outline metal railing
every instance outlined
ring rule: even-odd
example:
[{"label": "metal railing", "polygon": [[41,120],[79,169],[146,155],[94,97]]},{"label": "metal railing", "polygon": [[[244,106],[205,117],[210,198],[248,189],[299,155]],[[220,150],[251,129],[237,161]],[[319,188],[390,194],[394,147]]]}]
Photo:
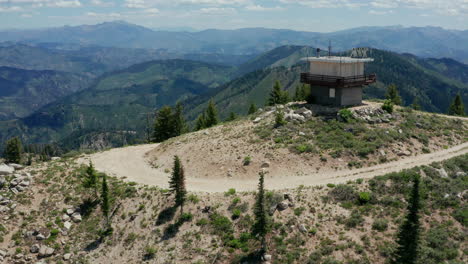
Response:
[{"label": "metal railing", "polygon": [[300,79],[301,83],[304,83],[313,85],[335,87],[350,87],[366,85],[376,82],[376,74],[362,75],[352,76],[348,77],[334,76],[324,75],[320,75],[308,73],[301,73]]}]

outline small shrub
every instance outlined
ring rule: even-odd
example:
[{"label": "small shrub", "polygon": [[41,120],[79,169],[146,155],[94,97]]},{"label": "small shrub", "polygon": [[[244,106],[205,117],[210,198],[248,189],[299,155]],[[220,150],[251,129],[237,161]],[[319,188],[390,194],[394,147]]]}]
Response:
[{"label": "small shrub", "polygon": [[392,101],[390,100],[385,100],[382,106],[383,107],[381,108],[389,113],[393,113],[393,109],[394,105]]},{"label": "small shrub", "polygon": [[294,209],[294,213],[296,216],[300,216],[302,213],[303,211],[304,213],[305,209],[304,207],[299,207]]},{"label": "small shrub", "polygon": [[344,122],[348,122],[352,120],[353,119],[353,115],[351,111],[348,109],[340,109],[338,113],[339,117],[341,117]]},{"label": "small shrub", "polygon": [[339,184],[327,194],[336,201],[340,202],[347,201],[351,201],[356,199],[356,193],[355,189],[351,186],[343,184]]},{"label": "small shrub", "polygon": [[333,188],[337,185],[330,183],[329,184],[328,182],[327,187],[332,188]]},{"label": "small shrub", "polygon": [[198,196],[194,194],[189,194],[187,198],[188,200],[189,201],[195,204],[199,202],[200,200]]},{"label": "small shrub", "polygon": [[283,111],[279,110],[277,110],[275,116],[275,126],[276,128],[282,126],[286,124],[286,122],[284,118],[284,114]]},{"label": "small shrub", "polygon": [[180,217],[180,221],[183,222],[187,222],[192,220],[193,219],[193,215],[190,213],[183,213]]},{"label": "small shrub", "polygon": [[359,195],[358,200],[360,204],[364,204],[368,203],[371,199],[371,194],[368,192],[360,192]]},{"label": "small shrub", "polygon": [[357,226],[362,224],[364,220],[361,215],[359,211],[357,210],[353,210],[350,215],[349,218],[346,219],[344,223],[345,223],[346,227],[351,228],[353,228]]},{"label": "small shrub", "polygon": [[388,221],[385,219],[377,219],[373,222],[372,229],[382,232],[386,230],[387,230],[388,226]]},{"label": "small shrub", "polygon": [[317,228],[311,228],[310,230],[309,228],[309,232],[308,230],[309,234],[315,235],[317,232],[318,231]]},{"label": "small shrub", "polygon": [[230,196],[235,194],[236,192],[237,191],[233,188],[230,188],[226,193],[225,191],[225,196]]},{"label": "small shrub", "polygon": [[240,217],[241,213],[242,212],[238,209],[234,209],[232,213],[232,219],[235,220],[233,219],[238,219]]},{"label": "small shrub", "polygon": [[209,224],[209,223],[208,219],[204,218],[201,219],[196,222],[197,227],[198,226],[204,226],[208,224]]},{"label": "small shrub", "polygon": [[243,165],[246,166],[250,165],[251,161],[251,157],[250,156],[246,156],[245,158],[244,156]]},{"label": "small shrub", "polygon": [[157,250],[157,249],[151,246],[147,245],[144,250],[145,251],[144,258],[145,260],[149,260],[154,258],[156,254]]}]

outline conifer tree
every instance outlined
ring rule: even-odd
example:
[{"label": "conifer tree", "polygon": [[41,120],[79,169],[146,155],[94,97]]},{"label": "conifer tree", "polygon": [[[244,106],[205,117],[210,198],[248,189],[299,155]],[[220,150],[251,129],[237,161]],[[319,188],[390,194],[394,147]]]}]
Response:
[{"label": "conifer tree", "polygon": [[173,128],[172,135],[173,137],[178,136],[182,134],[187,132],[188,129],[186,123],[185,119],[183,115],[183,108],[182,103],[178,102],[175,107],[174,112],[172,119],[172,123]]},{"label": "conifer tree", "polygon": [[206,110],[205,123],[205,127],[211,127],[218,124],[219,120],[218,118],[218,114],[215,106],[212,99],[211,101],[210,99],[208,106]]},{"label": "conifer tree", "polygon": [[21,140],[17,137],[13,137],[6,142],[6,146],[4,152],[4,157],[7,163],[21,163],[21,156],[23,151],[22,148]]},{"label": "conifer tree", "polygon": [[174,156],[174,162],[172,174],[169,183],[169,187],[171,192],[175,194],[175,202],[177,206],[181,206],[181,209],[183,209],[183,205],[185,201],[186,197],[185,179],[184,170],[180,160],[178,156]]},{"label": "conifer tree", "polygon": [[279,81],[276,81],[270,94],[268,101],[268,105],[272,106],[278,104],[284,104],[288,102],[289,102],[290,98],[289,99],[289,94],[287,91],[283,91],[281,88],[281,85]]},{"label": "conifer tree", "polygon": [[109,192],[107,182],[107,178],[106,174],[103,174],[102,185],[101,199],[102,203],[101,208],[102,208],[102,212],[106,222],[106,225],[107,229],[110,229],[109,213],[110,211]]},{"label": "conifer tree", "polygon": [[251,115],[249,114],[254,114],[257,110],[257,108],[255,104],[253,103],[252,102],[248,110],[248,114]]},{"label": "conifer tree", "polygon": [[296,87],[294,99],[294,101],[302,101],[306,99],[306,95],[305,86],[304,84],[301,85]]},{"label": "conifer tree", "polygon": [[415,96],[417,97],[414,97],[413,103],[411,104],[411,108],[415,110],[421,110],[421,107],[419,97]]},{"label": "conifer tree", "polygon": [[233,112],[230,112],[230,114],[226,120],[226,121],[230,122],[228,121],[235,121],[233,120],[237,119],[237,115]]},{"label": "conifer tree", "polygon": [[265,207],[265,200],[264,179],[265,174],[262,170],[259,174],[259,179],[258,190],[256,195],[256,199],[254,207],[254,212],[255,220],[253,228],[253,234],[257,236],[261,242],[262,246],[262,250],[266,250],[266,236],[269,230],[269,223],[267,213]]},{"label": "conifer tree", "polygon": [[85,177],[83,184],[83,187],[87,188],[94,189],[95,196],[97,199],[98,185],[98,179],[97,174],[91,161],[90,160],[88,167],[86,168]]},{"label": "conifer tree", "polygon": [[399,94],[397,87],[395,84],[392,84],[387,87],[387,90],[385,95],[386,99],[388,99],[392,101],[394,105],[400,105],[402,104],[402,100],[400,95]]},{"label": "conifer tree", "polygon": [[413,175],[413,186],[410,198],[408,204],[408,213],[404,222],[400,229],[397,242],[398,246],[391,263],[398,264],[403,263],[408,264],[412,264],[416,263],[418,258],[419,236],[420,229],[419,216],[419,210],[421,206],[419,189],[420,179],[420,175]]},{"label": "conifer tree", "polygon": [[174,134],[173,129],[173,118],[172,111],[171,107],[167,106],[163,106],[158,112],[156,118],[154,127],[153,140],[155,142],[161,142],[169,138]]},{"label": "conifer tree", "polygon": [[286,121],[284,119],[284,114],[282,110],[277,109],[275,115],[275,127],[279,127],[282,126],[286,124]]},{"label": "conifer tree", "polygon": [[450,105],[448,113],[450,115],[464,116],[465,115],[465,111],[463,101],[459,93],[458,93]]},{"label": "conifer tree", "polygon": [[200,114],[197,118],[195,126],[195,130],[198,130],[196,131],[206,128],[205,114],[204,112]]}]

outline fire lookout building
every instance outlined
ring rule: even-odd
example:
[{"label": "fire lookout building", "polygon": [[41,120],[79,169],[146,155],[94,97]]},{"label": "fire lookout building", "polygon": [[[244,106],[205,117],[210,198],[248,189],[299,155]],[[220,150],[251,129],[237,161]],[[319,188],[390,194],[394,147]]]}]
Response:
[{"label": "fire lookout building", "polygon": [[328,56],[326,57],[310,57],[302,59],[308,61],[310,66],[310,71],[305,73],[301,73],[301,83],[308,84],[311,86],[311,102],[315,104],[339,106],[345,106],[358,105],[362,103],[362,94],[363,86],[376,82],[376,74],[364,75],[364,64],[367,62],[372,62],[373,58],[358,58],[348,57]]}]

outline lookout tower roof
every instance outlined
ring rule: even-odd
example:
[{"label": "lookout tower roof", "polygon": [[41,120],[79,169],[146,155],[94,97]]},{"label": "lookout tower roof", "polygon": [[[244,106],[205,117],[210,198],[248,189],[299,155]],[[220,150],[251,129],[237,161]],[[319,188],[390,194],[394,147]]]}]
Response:
[{"label": "lookout tower roof", "polygon": [[339,63],[356,63],[371,62],[375,60],[372,58],[358,58],[348,57],[330,56],[326,56],[322,57],[306,57],[301,59],[302,61],[317,62]]}]

